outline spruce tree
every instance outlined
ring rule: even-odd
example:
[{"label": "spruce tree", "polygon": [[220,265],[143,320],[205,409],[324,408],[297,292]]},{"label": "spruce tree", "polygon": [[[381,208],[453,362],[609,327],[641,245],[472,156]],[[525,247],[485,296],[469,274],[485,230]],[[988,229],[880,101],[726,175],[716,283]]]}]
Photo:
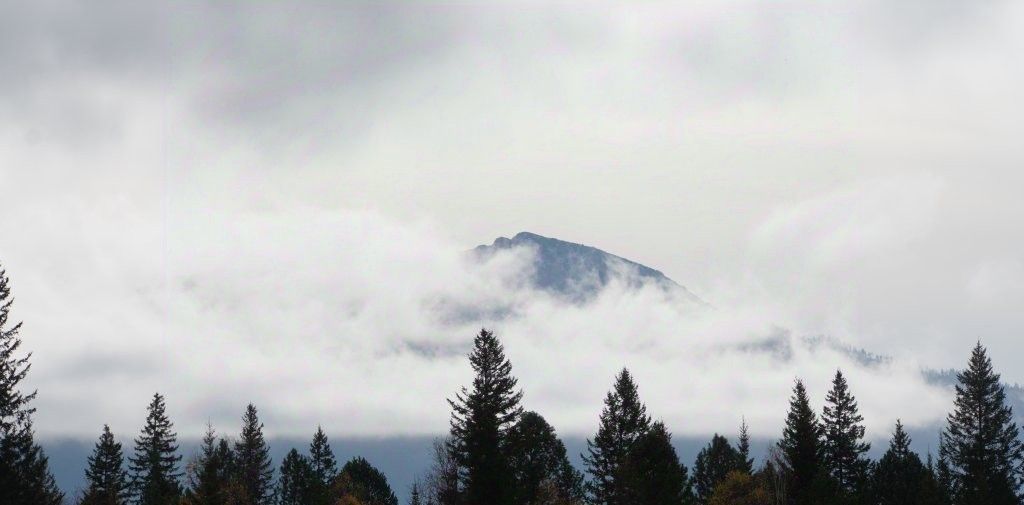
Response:
[{"label": "spruce tree", "polygon": [[176,503],[181,494],[179,464],[181,456],[177,455],[177,436],[173,429],[173,425],[167,416],[164,398],[157,392],[149,404],[146,422],[139,437],[135,439],[134,455],[129,458],[133,499],[137,505],[170,505]]},{"label": "spruce tree", "polygon": [[115,441],[108,425],[104,425],[102,434],[95,446],[92,454],[87,458],[88,466],[85,471],[87,486],[80,500],[80,505],[122,505],[128,502],[129,488],[128,474],[124,467],[124,458],[121,444]]},{"label": "spruce tree", "polygon": [[708,503],[715,489],[731,472],[739,470],[740,462],[743,457],[731,446],[726,438],[715,433],[710,443],[698,453],[694,466],[693,484],[698,503],[703,505]]},{"label": "spruce tree", "polygon": [[259,421],[257,409],[250,403],[246,408],[239,440],[235,443],[235,474],[239,484],[252,505],[266,505],[273,503],[273,470],[268,448],[262,430],[264,425]]},{"label": "spruce tree", "polygon": [[606,397],[600,418],[598,430],[593,440],[587,439],[588,452],[583,457],[590,480],[587,485],[589,501],[596,505],[622,505],[625,496],[618,481],[619,471],[633,443],[650,429],[651,423],[650,417],[646,413],[646,406],[640,401],[637,387],[628,369],[623,369],[617,376],[613,389]]},{"label": "spruce tree", "polygon": [[876,466],[873,477],[872,496],[872,503],[879,505],[924,505],[931,476],[918,455],[910,450],[910,438],[905,431],[901,422],[897,422],[889,447]]},{"label": "spruce tree", "polygon": [[414,482],[411,488],[409,505],[423,505],[421,494],[420,494],[418,482]]},{"label": "spruce tree", "polygon": [[832,388],[828,394],[822,416],[824,435],[822,461],[828,474],[836,485],[841,496],[848,497],[854,496],[863,490],[870,462],[865,455],[870,449],[870,444],[864,442],[865,430],[856,399],[850,392],[847,382],[841,371],[837,371],[832,383]]},{"label": "spruce tree", "polygon": [[309,459],[299,454],[297,450],[292,448],[283,460],[281,465],[278,486],[278,505],[308,505],[316,503],[316,478],[314,470]]},{"label": "spruce tree", "polygon": [[562,441],[558,439],[554,429],[543,417],[534,412],[525,412],[509,432],[507,443],[507,455],[515,484],[513,503],[519,504],[536,503],[544,488],[549,486],[559,500],[567,502],[583,500],[582,477],[572,466],[567,457],[567,451]]},{"label": "spruce tree", "polygon": [[680,461],[671,442],[671,436],[663,423],[657,422],[636,439],[629,449],[619,472],[619,478],[621,485],[618,503],[633,505],[692,505],[694,500],[686,468]]},{"label": "spruce tree", "polygon": [[787,416],[782,438],[779,443],[779,447],[789,472],[787,491],[788,497],[787,502],[791,505],[815,505],[819,499],[817,489],[819,474],[822,470],[821,458],[822,448],[822,431],[815,414],[811,407],[803,381],[797,380],[790,401],[790,408]]},{"label": "spruce tree", "polygon": [[327,505],[329,498],[329,490],[338,472],[336,459],[330,446],[326,435],[319,425],[310,446],[309,464],[313,473],[311,503],[315,505]]},{"label": "spruce tree", "polygon": [[750,445],[749,428],[744,418],[741,423],[737,448],[739,459],[736,469],[748,475],[753,475],[753,460],[750,456]]},{"label": "spruce tree", "polygon": [[227,490],[230,486],[233,475],[233,453],[227,441],[223,439],[218,440],[212,425],[209,425],[203,439],[200,452],[188,467],[188,489],[186,493],[189,500],[190,505],[227,505]]},{"label": "spruce tree", "polygon": [[831,389],[825,399],[825,406],[821,414],[821,422],[824,434],[821,456],[825,469],[837,487],[841,497],[853,497],[863,490],[870,462],[865,455],[872,447],[864,441],[864,418],[860,413],[857,403],[842,372],[837,370]]},{"label": "spruce tree", "polygon": [[506,435],[517,420],[522,411],[520,404],[522,392],[516,390],[518,380],[511,375],[511,364],[505,356],[503,346],[492,332],[483,329],[475,338],[473,349],[469,356],[469,361],[476,375],[471,390],[463,389],[454,400],[448,400],[452,410],[451,424],[451,440],[453,452],[461,470],[460,477],[466,505],[505,505],[511,503],[514,485],[504,451]]},{"label": "spruce tree", "polygon": [[58,490],[48,467],[48,460],[42,449],[35,441],[31,417],[36,410],[29,405],[36,395],[35,391],[27,393],[20,390],[20,384],[29,373],[31,352],[22,355],[18,352],[22,342],[18,335],[22,323],[12,323],[9,318],[13,301],[9,280],[4,270],[0,267],[0,503],[7,505],[39,505],[58,504],[63,501],[63,494]]},{"label": "spruce tree", "polygon": [[1007,405],[1004,389],[984,348],[979,343],[974,348],[967,369],[959,373],[955,393],[954,412],[949,414],[943,436],[942,454],[947,460],[951,470],[954,504],[959,505],[1016,505],[1022,501],[1019,495],[1024,459],[1024,447],[1019,439],[1019,429],[1014,421],[1011,407]]}]

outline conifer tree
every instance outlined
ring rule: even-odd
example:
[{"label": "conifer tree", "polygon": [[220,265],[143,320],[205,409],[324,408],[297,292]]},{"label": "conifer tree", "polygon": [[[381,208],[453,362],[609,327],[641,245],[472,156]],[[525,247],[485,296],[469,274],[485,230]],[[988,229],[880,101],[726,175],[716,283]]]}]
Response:
[{"label": "conifer tree", "polygon": [[492,332],[482,329],[474,339],[474,347],[469,356],[469,361],[476,375],[471,389],[463,388],[454,400],[448,400],[452,409],[451,434],[452,449],[461,470],[460,477],[466,505],[505,505],[511,503],[514,485],[504,452],[504,446],[507,433],[515,423],[522,411],[520,404],[522,392],[517,390],[517,379],[511,375],[511,365],[505,355],[503,346]]},{"label": "conifer tree", "polygon": [[789,505],[815,505],[818,499],[816,485],[821,469],[822,431],[815,414],[811,407],[803,381],[797,380],[790,401],[790,408],[787,416],[782,438],[779,443],[779,447],[789,472],[787,491]]},{"label": "conifer tree", "polygon": [[753,475],[753,460],[750,456],[750,445],[749,428],[744,418],[741,423],[737,448],[739,459],[736,469],[749,475]]},{"label": "conifer tree", "polygon": [[650,417],[646,413],[646,406],[640,401],[637,387],[628,369],[623,369],[617,376],[613,389],[606,397],[600,418],[598,430],[593,440],[587,440],[588,450],[583,459],[590,478],[587,487],[590,502],[596,505],[623,505],[625,497],[618,481],[620,468],[629,452],[633,443],[650,429],[651,423]]},{"label": "conifer tree", "polygon": [[411,489],[409,505],[423,505],[422,498],[420,494],[418,482],[413,482]]},{"label": "conifer tree", "polygon": [[9,280],[4,270],[0,267],[0,503],[7,505],[39,505],[58,504],[63,501],[63,495],[57,488],[53,477],[48,468],[48,460],[42,449],[35,441],[31,417],[35,410],[29,405],[36,395],[35,391],[26,394],[19,387],[29,372],[31,353],[18,354],[22,342],[18,335],[22,324],[9,321],[10,312],[13,302]]},{"label": "conifer tree", "polygon": [[124,467],[124,459],[121,444],[115,441],[108,425],[104,425],[102,433],[91,455],[87,458],[88,466],[85,471],[87,487],[79,501],[80,505],[122,505],[126,503],[129,496],[129,484],[127,472]]},{"label": "conifer tree", "polygon": [[268,448],[262,430],[264,425],[259,421],[257,409],[250,403],[246,408],[239,440],[235,444],[235,465],[236,478],[252,505],[264,505],[273,503],[273,470]]},{"label": "conifer tree", "polygon": [[1024,459],[1024,447],[1019,439],[1019,429],[1014,421],[1011,407],[1007,405],[1005,393],[999,375],[995,373],[986,351],[979,342],[973,350],[967,369],[959,373],[955,393],[954,411],[948,415],[947,426],[943,433],[942,455],[947,459],[951,472],[954,503],[958,505],[1016,505],[1022,501],[1019,495]]},{"label": "conifer tree", "polygon": [[386,476],[362,457],[355,457],[344,465],[335,482],[332,492],[332,498],[337,499],[348,497],[354,498],[364,505],[398,505],[398,499],[388,483]]},{"label": "conifer tree", "polygon": [[510,466],[515,482],[514,504],[536,503],[545,486],[550,487],[559,500],[567,502],[583,500],[582,477],[568,460],[565,446],[558,438],[553,427],[541,416],[534,412],[524,412],[508,434],[507,451]]},{"label": "conifer tree", "polygon": [[326,435],[319,425],[310,446],[309,464],[313,473],[311,503],[315,505],[328,505],[330,487],[336,477],[338,472],[336,459],[330,446]]},{"label": "conifer tree", "polygon": [[134,455],[129,458],[133,499],[137,505],[170,505],[176,503],[181,493],[179,465],[182,456],[177,455],[177,436],[173,429],[173,425],[167,416],[164,398],[157,392],[149,404],[146,422],[139,437],[135,439]]},{"label": "conifer tree", "polygon": [[301,455],[293,447],[283,460],[280,469],[278,488],[279,505],[309,505],[315,503],[316,482],[317,478],[309,458]]},{"label": "conifer tree", "polygon": [[619,475],[622,485],[618,503],[633,505],[692,505],[694,500],[686,468],[680,461],[671,442],[671,436],[663,423],[656,422],[630,446]]},{"label": "conifer tree", "polygon": [[822,461],[828,474],[836,485],[841,496],[848,497],[854,496],[863,490],[870,463],[865,454],[870,450],[870,444],[864,442],[865,430],[856,399],[850,392],[847,382],[841,371],[837,371],[832,383],[832,388],[826,398],[826,404],[823,410],[822,419],[824,434]]},{"label": "conifer tree", "polygon": [[898,420],[888,449],[877,464],[873,477],[872,502],[878,505],[924,505],[931,476],[918,455],[910,450],[910,438],[905,431],[901,422]]},{"label": "conifer tree", "polygon": [[939,452],[939,456],[934,473],[934,477],[939,494],[939,505],[952,505],[954,493],[953,484],[953,472],[949,465],[946,455],[945,444],[940,433]]},{"label": "conifer tree", "polygon": [[716,487],[732,472],[740,469],[740,462],[743,457],[731,446],[726,438],[715,433],[710,443],[700,451],[694,464],[693,484],[698,503],[703,505],[708,503]]},{"label": "conifer tree", "polygon": [[200,453],[191,463],[188,470],[188,489],[186,493],[189,500],[190,505],[227,505],[227,490],[230,486],[233,474],[233,453],[227,441],[223,439],[218,440],[212,425],[209,425],[202,441]]}]

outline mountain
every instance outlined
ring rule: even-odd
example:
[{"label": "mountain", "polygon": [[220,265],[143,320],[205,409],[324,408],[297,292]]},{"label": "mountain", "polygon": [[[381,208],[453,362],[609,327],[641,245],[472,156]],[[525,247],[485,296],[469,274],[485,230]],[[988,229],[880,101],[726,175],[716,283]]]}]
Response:
[{"label": "mountain", "polygon": [[590,246],[565,241],[528,232],[520,232],[511,238],[499,237],[491,245],[479,245],[471,251],[479,259],[485,260],[497,252],[520,248],[530,248],[535,254],[530,280],[534,287],[557,295],[578,303],[585,302],[594,298],[606,287],[613,282],[619,282],[633,290],[652,285],[682,301],[706,305],[700,298],[659,271],[649,267]]}]

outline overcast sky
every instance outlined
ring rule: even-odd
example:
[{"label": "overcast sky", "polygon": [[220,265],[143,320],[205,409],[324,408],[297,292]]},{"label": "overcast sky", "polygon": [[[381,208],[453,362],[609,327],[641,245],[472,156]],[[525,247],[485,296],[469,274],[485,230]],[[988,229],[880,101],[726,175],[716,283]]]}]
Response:
[{"label": "overcast sky", "polygon": [[[681,2],[677,5],[470,4],[378,6],[331,2],[74,2],[41,0],[0,5],[0,259],[12,280],[27,349],[35,351],[31,383],[40,389],[36,426],[43,435],[93,434],[107,421],[119,432],[135,432],[152,391],[164,391],[179,428],[197,432],[208,418],[233,425],[247,400],[262,406],[271,433],[308,433],[317,422],[339,434],[408,434],[444,431],[449,397],[471,376],[461,353],[475,328],[438,317],[438,305],[517,304],[519,316],[492,324],[503,335],[530,408],[538,409],[563,432],[590,434],[616,369],[633,367],[653,413],[684,434],[727,430],[745,414],[758,434],[776,434],[794,376],[806,377],[819,400],[835,367],[848,369],[872,430],[881,437],[896,417],[921,425],[942,419],[949,398],[919,381],[917,369],[960,366],[978,338],[989,347],[1006,380],[1024,382],[1024,141],[1024,3],[1011,1]],[[681,313],[649,291],[610,290],[590,305],[573,308],[515,283],[528,259],[514,253],[478,270],[462,262],[461,251],[523,230],[592,245],[661,270],[717,307],[704,315]],[[838,354],[801,348],[785,363],[721,349],[787,331],[793,336],[826,335],[897,359],[883,370],[862,370]]]}]

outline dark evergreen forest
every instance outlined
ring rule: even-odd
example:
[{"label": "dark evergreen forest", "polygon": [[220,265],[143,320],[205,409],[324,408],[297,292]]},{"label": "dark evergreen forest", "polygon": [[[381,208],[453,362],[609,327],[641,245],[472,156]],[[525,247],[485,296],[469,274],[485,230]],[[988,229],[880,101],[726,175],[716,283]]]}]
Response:
[{"label": "dark evergreen forest", "polygon": [[894,424],[886,452],[876,461],[867,456],[870,449],[853,387],[838,370],[820,408],[813,406],[812,395],[798,378],[794,383],[785,426],[766,458],[758,464],[751,458],[747,423],[723,430],[735,436],[714,435],[689,467],[678,458],[669,428],[646,408],[634,377],[625,368],[614,377],[597,419],[597,430],[587,441],[583,472],[574,467],[558,434],[540,413],[523,410],[523,394],[498,336],[481,329],[468,357],[476,378],[448,401],[451,410],[450,433],[434,443],[431,465],[410,489],[392,490],[386,476],[361,456],[339,463],[323,430],[316,426],[308,447],[294,448],[279,462],[272,461],[257,407],[250,404],[240,418],[240,436],[230,440],[208,426],[199,453],[186,460],[180,453],[173,421],[159,392],[149,399],[142,424],[129,447],[124,447],[106,425],[102,427],[85,472],[87,487],[75,496],[65,496],[56,486],[43,450],[36,441],[32,424],[34,391],[24,391],[22,383],[29,373],[31,353],[21,347],[20,324],[8,319],[14,298],[6,273],[0,270],[0,505],[86,504],[91,505],[399,505],[587,505],[1007,505],[1024,503],[1024,447],[1000,378],[980,342],[971,352],[966,368],[958,374],[954,398],[937,454],[917,454],[910,449],[910,438],[900,421]]}]

